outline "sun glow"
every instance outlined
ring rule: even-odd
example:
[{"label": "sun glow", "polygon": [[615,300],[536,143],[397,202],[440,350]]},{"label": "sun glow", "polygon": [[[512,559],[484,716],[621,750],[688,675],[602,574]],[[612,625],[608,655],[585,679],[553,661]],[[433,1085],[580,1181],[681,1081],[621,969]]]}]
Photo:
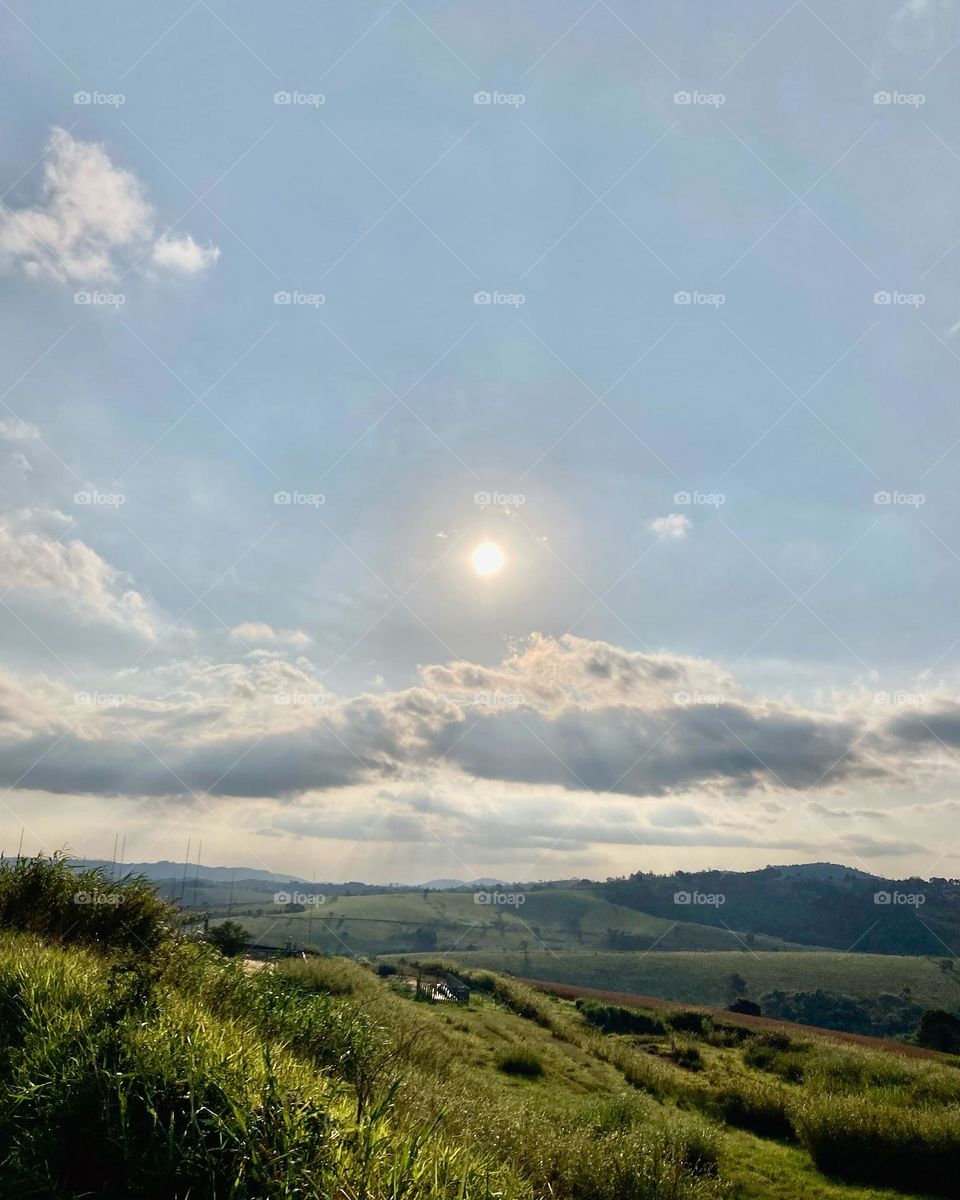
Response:
[{"label": "sun glow", "polygon": [[504,566],[504,556],[500,547],[494,543],[483,543],[475,548],[471,557],[472,566],[476,574],[480,576],[486,576],[497,573]]}]

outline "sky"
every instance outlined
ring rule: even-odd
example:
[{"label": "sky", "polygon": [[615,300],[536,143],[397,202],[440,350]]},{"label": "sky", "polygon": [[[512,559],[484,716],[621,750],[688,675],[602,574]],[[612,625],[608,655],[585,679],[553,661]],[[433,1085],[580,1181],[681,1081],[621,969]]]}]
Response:
[{"label": "sky", "polygon": [[826,860],[892,876],[960,876],[959,408],[960,348],[960,6],[953,0],[659,2],[452,0],[87,2],[0,0],[0,491],[0,848],[111,857],[120,836],[128,862],[194,856],[327,880],[542,879]]}]

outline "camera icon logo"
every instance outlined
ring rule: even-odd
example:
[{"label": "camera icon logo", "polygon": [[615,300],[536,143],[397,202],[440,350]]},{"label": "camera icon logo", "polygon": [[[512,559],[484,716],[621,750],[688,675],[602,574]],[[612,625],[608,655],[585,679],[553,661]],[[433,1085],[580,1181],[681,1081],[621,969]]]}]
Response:
[{"label": "camera icon logo", "polygon": [[273,103],[279,105],[289,105],[292,101],[292,94],[288,91],[276,91],[273,96]]},{"label": "camera icon logo", "polygon": [[692,298],[691,293],[687,291],[679,291],[674,293],[673,298],[674,304],[681,305],[690,305]]},{"label": "camera icon logo", "polygon": [[874,293],[873,300],[876,305],[890,305],[892,302],[892,294],[888,291],[879,291]]},{"label": "camera icon logo", "polygon": [[484,291],[480,291],[473,294],[473,303],[477,305],[489,305],[492,301],[492,293]]},{"label": "camera icon logo", "polygon": [[892,94],[888,91],[876,91],[873,96],[873,102],[877,105],[889,105],[892,101]]},{"label": "camera icon logo", "polygon": [[478,91],[473,94],[473,103],[476,105],[488,105],[492,103],[492,94],[488,91]]},{"label": "camera icon logo", "polygon": [[674,93],[673,98],[673,102],[678,105],[689,105],[692,101],[692,94],[688,91],[679,91]]},{"label": "camera icon logo", "polygon": [[273,503],[279,505],[290,505],[292,501],[291,493],[286,491],[279,491],[274,493],[273,498]]},{"label": "camera icon logo", "polygon": [[287,291],[278,291],[273,294],[273,302],[277,305],[287,305],[291,304],[292,298],[291,293]]},{"label": "camera icon logo", "polygon": [[491,893],[482,891],[474,893],[474,903],[483,905],[491,903]]},{"label": "camera icon logo", "polygon": [[691,893],[687,891],[679,891],[674,893],[673,902],[679,905],[689,905],[691,902]]},{"label": "camera icon logo", "polygon": [[73,98],[74,105],[89,105],[92,101],[92,96],[90,92],[86,91],[79,91],[74,93]]},{"label": "camera icon logo", "polygon": [[876,905],[887,905],[891,904],[892,897],[890,892],[884,891],[879,891],[874,894],[873,900]]}]

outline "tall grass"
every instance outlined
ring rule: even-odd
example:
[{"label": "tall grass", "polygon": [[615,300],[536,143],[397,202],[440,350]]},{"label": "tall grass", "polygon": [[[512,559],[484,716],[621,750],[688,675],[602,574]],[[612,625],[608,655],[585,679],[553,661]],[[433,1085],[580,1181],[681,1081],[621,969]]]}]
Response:
[{"label": "tall grass", "polygon": [[50,857],[0,859],[0,927],[36,934],[66,943],[130,949],[140,953],[154,951],[169,938],[175,922],[175,910],[159,898],[154,888],[145,880],[128,876],[119,881],[108,880],[104,867],[75,871],[61,853]]}]

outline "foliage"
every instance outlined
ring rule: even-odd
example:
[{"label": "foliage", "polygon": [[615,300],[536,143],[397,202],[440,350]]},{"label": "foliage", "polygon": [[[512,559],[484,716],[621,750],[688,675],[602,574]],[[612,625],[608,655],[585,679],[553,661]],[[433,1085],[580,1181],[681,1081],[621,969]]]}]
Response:
[{"label": "foliage", "polygon": [[249,932],[238,922],[231,920],[227,920],[209,929],[206,939],[222,953],[229,957],[236,956],[244,952],[251,939]]}]

